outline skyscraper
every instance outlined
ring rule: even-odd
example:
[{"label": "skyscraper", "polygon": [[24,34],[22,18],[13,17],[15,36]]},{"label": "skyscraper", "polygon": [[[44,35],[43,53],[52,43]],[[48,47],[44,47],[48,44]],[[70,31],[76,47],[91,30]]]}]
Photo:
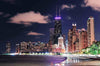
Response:
[{"label": "skyscraper", "polygon": [[54,18],[55,20],[54,33],[54,44],[58,44],[58,36],[59,38],[61,34],[62,36],[62,33],[61,22],[60,9],[59,10],[59,15],[57,12],[57,6],[56,8],[56,17]]},{"label": "skyscraper", "polygon": [[88,18],[87,24],[87,28],[88,38],[87,36],[88,40],[88,46],[92,45],[93,41],[95,41],[95,37],[94,30],[94,18],[92,16]]},{"label": "skyscraper", "polygon": [[66,35],[63,34],[62,37],[63,35],[64,42],[65,50],[66,48]]},{"label": "skyscraper", "polygon": [[52,50],[52,46],[54,42],[54,28],[50,28],[50,38],[48,43],[49,45],[49,49],[48,47],[50,53]]},{"label": "skyscraper", "polygon": [[72,27],[74,28],[70,29],[69,28],[68,37],[68,52],[72,52],[70,53],[74,52],[75,52],[75,51],[77,47],[76,47],[79,42],[78,43],[79,37],[78,33],[79,34],[77,29],[76,31],[76,24],[72,24]]},{"label": "skyscraper", "polygon": [[82,28],[80,33],[79,34],[79,48],[80,52],[81,50],[86,48],[87,46],[88,48],[88,44],[87,35],[87,31],[83,28]]},{"label": "skyscraper", "polygon": [[69,30],[68,35],[68,52],[74,53],[75,52],[81,52],[81,50],[86,48],[87,47],[88,47],[87,32],[84,28],[80,29],[76,29],[76,24],[72,24],[73,28]]},{"label": "skyscraper", "polygon": [[50,28],[50,39],[53,43],[54,35],[54,28]]},{"label": "skyscraper", "polygon": [[55,22],[54,33],[54,44],[58,44],[58,36],[59,38],[62,33],[61,22],[61,17],[60,16],[56,16],[55,18]]}]

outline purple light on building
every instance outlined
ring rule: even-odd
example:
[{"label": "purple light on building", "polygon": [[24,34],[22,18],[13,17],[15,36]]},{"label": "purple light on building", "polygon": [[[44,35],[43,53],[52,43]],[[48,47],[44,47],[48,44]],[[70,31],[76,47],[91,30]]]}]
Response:
[{"label": "purple light on building", "polygon": [[60,17],[55,17],[55,19],[59,20],[60,19],[62,18]]}]

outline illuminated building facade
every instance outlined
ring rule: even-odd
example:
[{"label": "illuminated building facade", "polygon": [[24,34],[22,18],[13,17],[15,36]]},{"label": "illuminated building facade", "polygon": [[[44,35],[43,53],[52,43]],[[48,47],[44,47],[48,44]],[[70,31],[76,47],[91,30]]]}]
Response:
[{"label": "illuminated building facade", "polygon": [[73,53],[71,52],[75,52],[75,51],[78,46],[77,46],[79,38],[79,37],[78,33],[79,34],[77,29],[76,31],[76,24],[72,24],[72,29],[69,29],[68,36],[68,52]]},{"label": "illuminated building facade", "polygon": [[81,29],[76,30],[76,24],[72,24],[73,28],[69,30],[68,35],[68,52],[74,53],[72,52],[79,52],[77,51],[81,52],[81,50],[86,48],[92,45],[95,40],[94,27],[94,18],[93,17],[89,17],[87,23],[87,30],[84,29],[84,28],[80,30]]},{"label": "illuminated building facade", "polygon": [[87,28],[88,38],[87,36],[88,40],[88,46],[90,46],[94,43],[92,42],[95,41],[95,37],[94,30],[94,18],[93,17],[89,17],[87,23]]},{"label": "illuminated building facade", "polygon": [[49,40],[49,41],[48,45],[49,43],[48,50],[50,52],[52,52],[52,48],[53,42],[52,40]]},{"label": "illuminated building facade", "polygon": [[11,49],[11,44],[8,42],[6,45],[6,53],[10,53]]},{"label": "illuminated building facade", "polygon": [[49,48],[49,44],[46,44],[42,42],[29,42],[31,41],[27,42],[24,41],[19,44],[16,44],[16,53],[23,53],[36,52],[48,52]]},{"label": "illuminated building facade", "polygon": [[81,30],[81,31],[79,35],[79,50],[81,51],[83,49],[87,48],[88,46],[87,33],[87,32],[84,28],[82,29]]},{"label": "illuminated building facade", "polygon": [[62,36],[63,38],[65,49],[66,47],[66,35],[63,34]]},{"label": "illuminated building facade", "polygon": [[54,35],[54,28],[50,28],[50,39],[53,43]]},{"label": "illuminated building facade", "polygon": [[58,39],[58,48],[60,51],[58,52],[65,53],[65,48],[64,43],[64,39],[60,34],[60,37]]},{"label": "illuminated building facade", "polygon": [[59,16],[60,17],[55,17],[55,21],[54,34],[54,44],[58,44],[58,36],[59,38],[62,33],[61,22],[61,17]]},{"label": "illuminated building facade", "polygon": [[16,53],[20,53],[20,44],[16,44]]},{"label": "illuminated building facade", "polygon": [[66,45],[65,52],[68,53],[68,40],[64,41],[67,43],[65,43]]},{"label": "illuminated building facade", "polygon": [[50,28],[50,37],[48,45],[49,43],[49,49],[48,49],[50,53],[52,50],[52,46],[54,42],[54,28]]},{"label": "illuminated building facade", "polygon": [[20,46],[22,47],[20,47],[21,53],[26,52],[27,52],[27,43],[23,41],[23,43],[22,41]]},{"label": "illuminated building facade", "polygon": [[69,28],[68,37],[68,52],[72,53],[79,52],[83,49],[87,47],[88,47],[87,33],[87,32],[84,28],[82,29],[76,29],[76,24],[72,24],[72,27],[74,28],[70,29]]}]

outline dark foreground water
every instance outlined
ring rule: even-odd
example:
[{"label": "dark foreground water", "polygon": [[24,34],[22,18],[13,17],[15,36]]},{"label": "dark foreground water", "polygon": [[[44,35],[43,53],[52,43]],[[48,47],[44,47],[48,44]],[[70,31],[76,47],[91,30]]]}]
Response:
[{"label": "dark foreground water", "polygon": [[0,56],[0,66],[70,66],[81,65],[79,66],[85,65],[85,66],[87,65],[91,66],[92,65],[96,65],[100,66],[100,61],[99,60],[85,59],[87,58],[83,59],[82,59],[75,57],[68,57],[67,59],[63,57],[57,56],[19,56],[21,57],[17,56]]}]

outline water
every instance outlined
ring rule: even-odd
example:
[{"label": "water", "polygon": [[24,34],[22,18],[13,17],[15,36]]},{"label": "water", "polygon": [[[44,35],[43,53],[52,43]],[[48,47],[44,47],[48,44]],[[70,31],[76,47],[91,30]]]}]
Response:
[{"label": "water", "polygon": [[[63,61],[59,63],[49,62],[44,60],[44,62],[38,61],[36,61],[36,62],[32,60],[33,61],[26,61],[28,62],[24,61],[26,62],[22,62],[14,61],[14,62],[8,59],[8,60],[12,62],[0,62],[0,66],[69,66],[82,65],[99,65],[100,66],[100,61],[98,60],[85,59],[81,59],[77,57],[68,57],[67,60]],[[49,58],[48,56],[47,59]],[[12,57],[13,57],[13,56],[12,55]],[[14,57],[14,59],[15,59],[15,58]],[[44,59],[44,58],[43,57],[43,59]]]},{"label": "water", "polygon": [[91,66],[92,65],[96,65],[100,66],[100,60],[87,59],[85,58],[86,59],[81,59],[77,57],[68,57],[67,60],[63,61],[64,62],[59,63],[56,65],[54,66],[72,66],[81,65],[79,66],[84,65],[86,66],[89,65]]}]

